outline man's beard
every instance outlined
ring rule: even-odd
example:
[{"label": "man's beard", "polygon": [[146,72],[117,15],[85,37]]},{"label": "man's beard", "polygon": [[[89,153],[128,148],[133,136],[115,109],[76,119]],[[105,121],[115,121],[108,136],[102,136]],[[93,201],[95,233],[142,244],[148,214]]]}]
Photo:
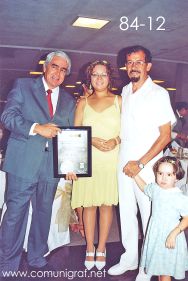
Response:
[{"label": "man's beard", "polygon": [[[132,82],[138,82],[140,80],[140,76],[131,76],[129,77],[131,81]],[[130,72],[130,76],[132,73],[140,73],[140,72],[133,70]]]},{"label": "man's beard", "polygon": [[140,77],[130,77],[131,82],[135,82],[134,83],[139,81],[140,79]]}]

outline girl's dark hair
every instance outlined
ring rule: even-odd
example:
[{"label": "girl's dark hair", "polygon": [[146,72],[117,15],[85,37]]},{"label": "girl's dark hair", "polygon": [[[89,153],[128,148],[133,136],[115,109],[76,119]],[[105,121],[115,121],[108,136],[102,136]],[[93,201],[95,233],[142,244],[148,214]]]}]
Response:
[{"label": "girl's dark hair", "polygon": [[172,164],[174,173],[175,174],[177,179],[180,180],[184,177],[185,172],[182,167],[180,160],[177,159],[177,158],[169,156],[166,156],[161,158],[154,164],[153,169],[155,175],[155,177],[158,171],[158,167],[159,169],[160,164],[164,163],[168,163]]},{"label": "girl's dark hair", "polygon": [[97,60],[93,62],[87,67],[86,72],[87,81],[87,85],[90,87],[92,86],[91,83],[91,76],[96,65],[103,65],[107,68],[106,69],[109,79],[109,84],[108,88],[111,89],[112,87],[113,77],[112,79],[113,69],[110,63],[104,60]]}]

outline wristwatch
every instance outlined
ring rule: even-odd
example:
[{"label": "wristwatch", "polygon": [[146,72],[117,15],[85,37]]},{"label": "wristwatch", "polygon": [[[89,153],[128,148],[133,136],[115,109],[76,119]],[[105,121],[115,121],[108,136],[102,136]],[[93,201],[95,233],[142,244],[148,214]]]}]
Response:
[{"label": "wristwatch", "polygon": [[145,165],[138,160],[137,163],[139,168],[142,169],[143,169]]}]

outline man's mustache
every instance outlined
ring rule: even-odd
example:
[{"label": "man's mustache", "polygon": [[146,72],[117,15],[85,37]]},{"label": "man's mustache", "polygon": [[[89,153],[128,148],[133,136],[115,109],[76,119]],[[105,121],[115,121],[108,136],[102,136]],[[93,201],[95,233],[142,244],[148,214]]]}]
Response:
[{"label": "man's mustache", "polygon": [[135,70],[131,70],[130,74],[131,73],[140,73],[140,71]]}]

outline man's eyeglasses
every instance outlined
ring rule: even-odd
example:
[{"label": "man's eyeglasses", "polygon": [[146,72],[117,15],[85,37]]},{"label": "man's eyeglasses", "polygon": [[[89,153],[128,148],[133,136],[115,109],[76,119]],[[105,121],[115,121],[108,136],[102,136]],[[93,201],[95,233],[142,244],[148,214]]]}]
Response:
[{"label": "man's eyeglasses", "polygon": [[108,76],[108,74],[106,73],[97,74],[99,73],[93,73],[90,75],[94,78],[99,78],[97,77],[103,78],[107,78]]},{"label": "man's eyeglasses", "polygon": [[140,67],[144,65],[146,62],[144,61],[138,60],[136,61],[127,61],[126,64],[127,66],[131,66],[135,65],[136,67]]}]

